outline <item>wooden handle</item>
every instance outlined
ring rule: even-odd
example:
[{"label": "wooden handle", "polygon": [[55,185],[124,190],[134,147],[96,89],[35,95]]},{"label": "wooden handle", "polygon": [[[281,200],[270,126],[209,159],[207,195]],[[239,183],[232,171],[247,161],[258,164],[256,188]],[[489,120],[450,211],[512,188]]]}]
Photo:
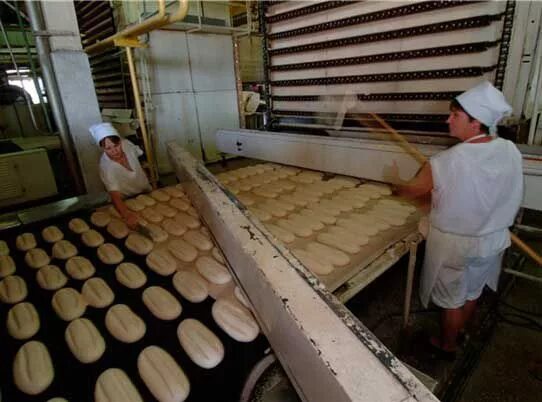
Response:
[{"label": "wooden handle", "polygon": [[542,266],[542,256],[541,256],[537,253],[529,246],[525,243],[518,237],[514,233],[510,232],[511,239],[514,244],[518,246],[521,250],[535,261],[538,265]]}]

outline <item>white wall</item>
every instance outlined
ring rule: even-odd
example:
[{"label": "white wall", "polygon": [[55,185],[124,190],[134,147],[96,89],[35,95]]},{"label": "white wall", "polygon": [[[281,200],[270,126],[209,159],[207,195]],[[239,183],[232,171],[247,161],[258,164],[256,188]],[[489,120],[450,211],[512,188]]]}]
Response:
[{"label": "white wall", "polygon": [[155,31],[150,34],[150,47],[146,50],[149,58],[152,100],[155,108],[154,113],[149,118],[153,126],[157,141],[157,160],[160,173],[166,173],[172,170],[167,157],[166,148],[167,142],[174,140],[184,145],[194,156],[207,162],[215,161],[220,158],[215,142],[215,133],[218,128],[239,128],[239,122],[234,67],[232,37],[227,35],[201,34],[195,33],[189,34],[179,31]]}]

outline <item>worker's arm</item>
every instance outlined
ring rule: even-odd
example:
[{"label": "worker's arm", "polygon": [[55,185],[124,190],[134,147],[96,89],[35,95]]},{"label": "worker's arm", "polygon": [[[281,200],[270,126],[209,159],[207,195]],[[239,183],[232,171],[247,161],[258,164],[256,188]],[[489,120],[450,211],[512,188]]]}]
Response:
[{"label": "worker's arm", "polygon": [[418,172],[414,178],[409,181],[405,183],[400,184],[396,186],[396,191],[398,195],[409,198],[417,198],[430,195],[430,194],[433,189],[433,181],[431,167],[430,163],[426,162]]},{"label": "worker's arm", "polygon": [[112,202],[114,206],[130,229],[135,229],[138,222],[138,218],[137,214],[132,211],[127,207],[122,198],[122,194],[116,190],[109,192]]}]

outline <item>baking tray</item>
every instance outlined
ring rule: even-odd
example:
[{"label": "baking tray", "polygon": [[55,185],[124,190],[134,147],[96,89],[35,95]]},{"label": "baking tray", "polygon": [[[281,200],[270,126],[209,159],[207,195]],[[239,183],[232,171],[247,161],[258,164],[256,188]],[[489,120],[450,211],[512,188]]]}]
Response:
[{"label": "baking tray", "polygon": [[[69,220],[74,217],[81,217],[91,226],[89,217],[91,212],[87,210],[65,216],[7,230],[0,232],[0,238],[8,243],[11,255],[17,266],[16,274],[25,279],[28,289],[28,295],[25,301],[31,302],[39,313],[41,325],[38,333],[28,340],[16,340],[9,335],[5,324],[0,324],[0,387],[4,402],[45,401],[53,397],[63,397],[71,401],[94,401],[94,386],[99,375],[108,368],[115,367],[123,369],[132,381],[145,401],[156,401],[139,376],[137,369],[137,356],[146,346],[155,345],[162,347],[178,362],[190,381],[191,389],[187,401],[238,401],[245,379],[254,365],[263,358],[270,345],[261,333],[252,343],[237,343],[217,326],[211,315],[212,298],[208,297],[204,302],[193,304],[181,297],[172,285],[172,277],[162,277],[146,267],[145,258],[135,254],[124,247],[124,241],[113,238],[105,229],[92,227],[103,235],[106,241],[117,245],[124,254],[124,262],[133,262],[147,274],[147,282],[144,287],[134,290],[129,289],[117,282],[114,273],[116,266],[103,264],[97,257],[96,249],[87,247],[80,241],[80,236],[70,231],[68,227]],[[106,281],[116,295],[113,304],[125,303],[145,321],[147,328],[145,336],[137,343],[127,344],[118,341],[109,334],[104,322],[108,308],[98,309],[89,306],[83,316],[91,320],[96,326],[106,341],[106,351],[96,363],[82,364],[71,353],[64,340],[64,332],[69,323],[59,319],[50,304],[54,291],[42,290],[35,280],[36,270],[28,267],[24,261],[24,253],[15,248],[15,238],[19,233],[32,232],[35,236],[39,247],[51,254],[52,244],[45,243],[41,237],[41,230],[48,225],[57,225],[64,234],[64,239],[71,241],[79,250],[78,255],[88,258],[96,268],[95,277],[100,277]],[[30,396],[20,392],[13,382],[12,369],[14,356],[20,347],[29,340],[37,340],[43,342],[49,350],[55,370],[54,381],[44,392],[36,396]],[[222,340],[225,350],[225,358],[216,368],[208,370],[201,368],[192,362],[180,346],[176,333],[178,324],[186,318],[197,318]],[[183,309],[180,317],[172,321],[162,321],[152,315],[141,300],[142,291],[149,286],[160,286],[166,289],[180,301]],[[69,279],[65,287],[72,287],[80,291],[84,282],[70,278],[64,270],[64,262],[53,259],[51,263],[59,266]],[[9,309],[14,305],[0,304],[0,320],[5,323]]]}]

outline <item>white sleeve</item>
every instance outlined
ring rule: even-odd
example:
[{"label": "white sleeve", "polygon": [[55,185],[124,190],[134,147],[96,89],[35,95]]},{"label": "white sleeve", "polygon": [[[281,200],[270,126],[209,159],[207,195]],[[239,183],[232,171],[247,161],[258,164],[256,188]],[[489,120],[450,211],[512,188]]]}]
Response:
[{"label": "white sleeve", "polygon": [[100,177],[107,191],[107,192],[120,191],[120,187],[117,179],[114,174],[110,166],[109,169],[101,164],[100,165]]}]

